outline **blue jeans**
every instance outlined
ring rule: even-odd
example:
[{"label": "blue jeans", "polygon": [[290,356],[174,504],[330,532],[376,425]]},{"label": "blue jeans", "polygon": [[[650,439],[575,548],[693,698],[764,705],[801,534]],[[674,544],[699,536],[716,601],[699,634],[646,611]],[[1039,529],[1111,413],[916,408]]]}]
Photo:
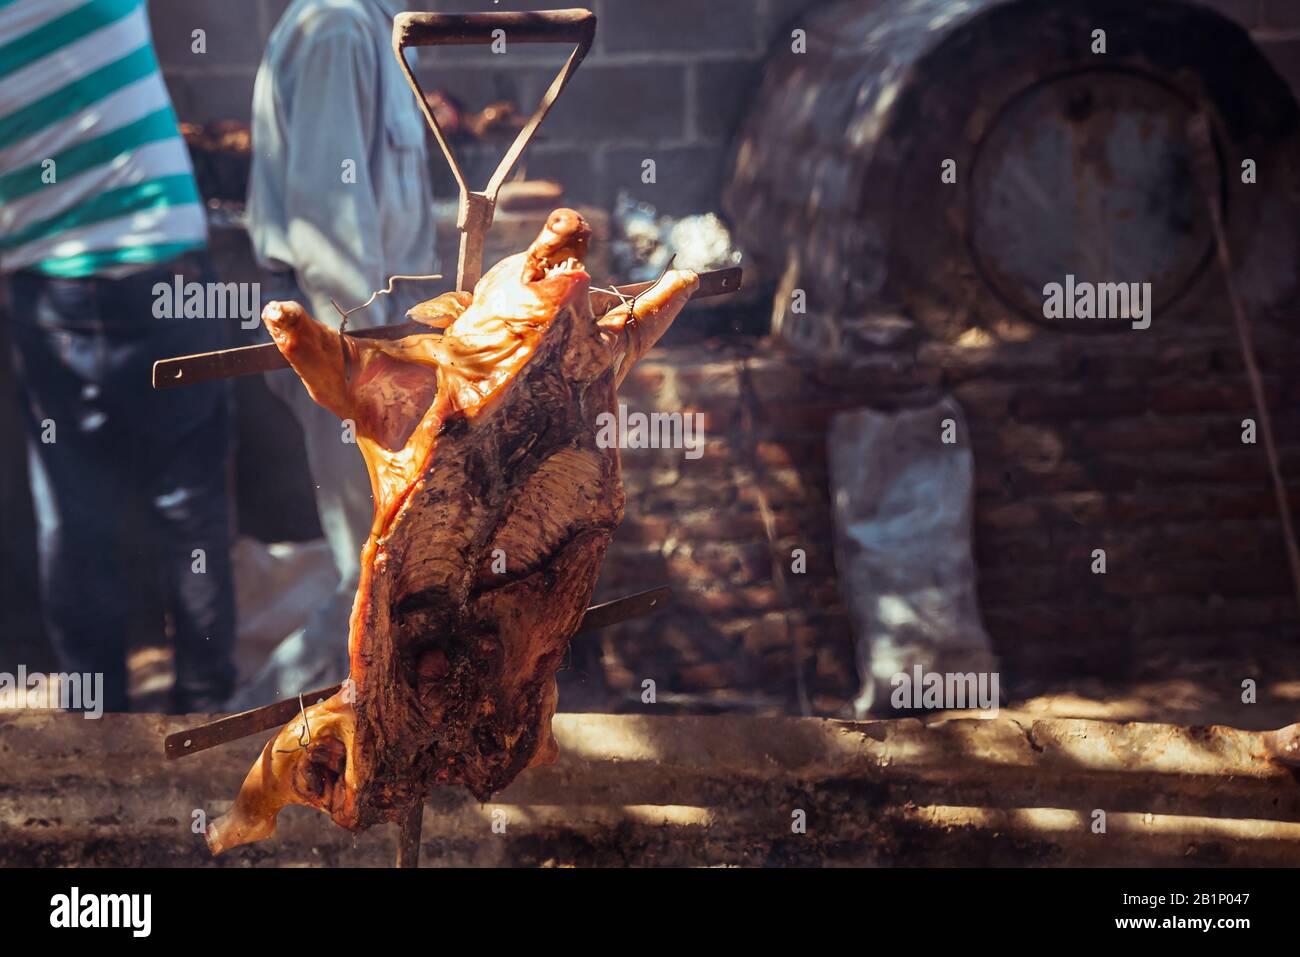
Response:
[{"label": "blue jeans", "polygon": [[49,634],[64,671],[103,674],[104,710],[128,710],[126,655],[133,603],[128,565],[142,563],[159,579],[174,621],[176,711],[201,710],[219,703],[234,687],[235,616],[230,548],[232,530],[228,486],[230,438],[229,390],[224,382],[155,392],[149,382],[155,359],[225,347],[230,334],[223,319],[154,319],[152,287],[179,274],[190,280],[208,281],[205,258],[189,256],[121,278],[60,279],[25,270],[9,276],[10,314],[21,412],[26,424],[43,609]]}]

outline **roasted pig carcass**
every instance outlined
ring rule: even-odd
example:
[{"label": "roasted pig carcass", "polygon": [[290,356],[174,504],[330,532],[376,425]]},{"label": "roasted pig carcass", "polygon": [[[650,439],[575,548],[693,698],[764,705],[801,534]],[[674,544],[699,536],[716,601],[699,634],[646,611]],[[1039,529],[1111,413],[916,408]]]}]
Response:
[{"label": "roasted pig carcass", "polygon": [[590,233],[579,213],[557,209],[527,251],[501,261],[468,293],[448,293],[411,311],[434,331],[390,342],[341,336],[293,303],[270,303],[262,319],[314,400],[350,424],[372,480],[375,514],[348,633],[350,675],[339,694],[309,707],[267,744],[229,812],[210,823],[205,836],[214,854],[273,834],[279,809],[290,802],[319,808],[349,830],[397,819],[438,785],[461,784],[483,801],[529,766],[551,762],[559,753],[550,727],[557,704],[555,674],[588,603],[611,535],[623,516],[624,499],[617,446],[601,436],[601,413],[616,413],[616,389],[631,366],[666,330],[699,283],[693,271],[671,271],[633,302],[614,305],[610,296],[592,295],[582,261]]}]

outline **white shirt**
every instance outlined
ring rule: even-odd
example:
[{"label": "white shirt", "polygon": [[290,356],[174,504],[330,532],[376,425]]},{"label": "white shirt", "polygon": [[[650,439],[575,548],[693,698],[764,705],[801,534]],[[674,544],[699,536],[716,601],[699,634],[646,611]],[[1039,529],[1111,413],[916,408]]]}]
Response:
[{"label": "white shirt", "polygon": [[[249,233],[258,263],[273,270],[292,268],[316,318],[337,326],[340,319],[328,300],[333,296],[346,310],[363,302],[393,274],[430,274],[438,271],[425,121],[391,50],[392,17],[405,6],[400,0],[294,0],[272,32],[254,86],[252,130],[253,155],[248,202]],[[383,296],[348,320],[353,328],[400,320],[408,304],[433,296],[435,283],[398,283],[396,296]]]}]

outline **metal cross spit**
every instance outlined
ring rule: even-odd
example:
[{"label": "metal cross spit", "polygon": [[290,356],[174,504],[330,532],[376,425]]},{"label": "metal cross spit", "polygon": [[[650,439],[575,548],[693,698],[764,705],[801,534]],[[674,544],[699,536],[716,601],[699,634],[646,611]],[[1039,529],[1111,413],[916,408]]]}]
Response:
[{"label": "metal cross spit", "polygon": [[[473,291],[481,274],[485,236],[493,221],[498,192],[516,165],[528,143],[590,49],[596,26],[596,16],[585,8],[548,11],[452,14],[406,12],[394,18],[392,48],[429,126],[450,167],[459,190],[457,228],[461,234],[457,270],[457,291]],[[527,123],[523,126],[484,189],[471,190],[404,53],[411,46],[488,44],[501,35],[513,43],[575,43],[573,50]],[[306,707],[340,691],[340,684],[168,735],[163,743],[167,759],[175,759],[283,725]],[[273,342],[161,360],[154,364],[152,380],[155,389],[200,383],[289,367]],[[588,631],[657,612],[671,600],[671,590],[661,587],[588,608],[577,631]],[[423,804],[419,801],[402,814],[396,867],[418,867]],[[701,273],[693,299],[733,293],[740,288],[741,268],[736,267]],[[429,332],[429,326],[411,323],[344,332],[353,337],[388,339]],[[596,291],[614,302],[630,300],[654,284],[644,282]]]}]

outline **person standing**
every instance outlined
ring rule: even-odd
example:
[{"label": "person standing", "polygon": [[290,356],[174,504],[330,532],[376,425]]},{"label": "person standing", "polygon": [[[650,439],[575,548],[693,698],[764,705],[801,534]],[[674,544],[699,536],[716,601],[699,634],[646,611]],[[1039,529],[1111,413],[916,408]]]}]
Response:
[{"label": "person standing", "polygon": [[223,319],[157,319],[155,286],[208,279],[205,212],[154,51],[144,0],[18,0],[0,5],[0,271],[5,277],[20,407],[26,428],[43,612],[63,670],[102,675],[105,710],[129,709],[126,656],[133,601],[129,564],[142,561],[161,577],[174,623],[175,711],[212,710],[233,688],[234,610],[227,469],[230,440],[227,389],[215,383],[156,394],[150,387],[151,365],[157,358],[222,348],[229,332]]},{"label": "person standing", "polygon": [[[294,0],[272,31],[254,86],[248,220],[251,241],[261,272],[264,298],[300,300],[318,320],[338,326],[341,318],[333,302],[348,310],[363,303],[393,275],[429,275],[436,271],[435,234],[425,122],[391,48],[392,19],[408,5],[398,0]],[[335,416],[314,403],[291,370],[268,375],[271,390],[287,403],[301,424],[321,523],[340,580],[327,604],[316,610],[305,627],[282,641],[263,670],[231,701],[231,708],[254,708],[346,677],[348,621],[360,574],[360,555],[373,519],[373,504],[365,462]],[[351,319],[355,327],[402,321],[406,308],[430,296],[426,286],[399,284],[393,295],[381,296]]]}]

